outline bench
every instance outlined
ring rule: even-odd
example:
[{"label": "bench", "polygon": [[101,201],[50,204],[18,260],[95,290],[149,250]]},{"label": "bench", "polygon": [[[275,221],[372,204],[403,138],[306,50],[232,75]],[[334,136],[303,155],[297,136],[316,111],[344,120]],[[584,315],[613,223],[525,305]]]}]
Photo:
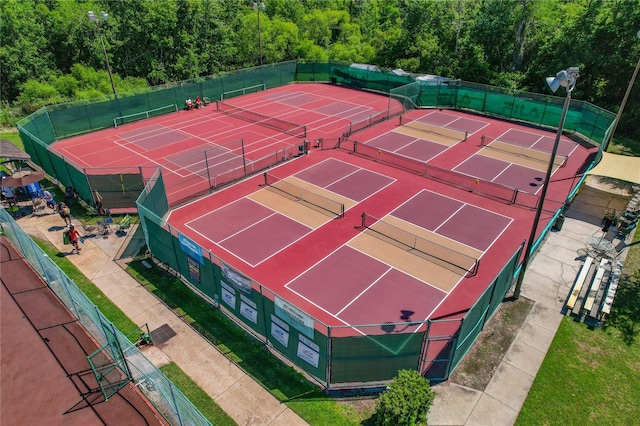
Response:
[{"label": "bench", "polygon": [[575,281],[574,286],[567,302],[566,305],[569,310],[573,309],[583,286],[584,285],[592,265],[595,259],[591,257],[587,257],[584,262]]},{"label": "bench", "polygon": [[606,271],[607,264],[609,263],[609,259],[602,259],[597,270],[594,280],[593,280],[589,289],[585,303],[583,307],[587,312],[591,311],[592,307],[593,307],[598,290],[599,289]]}]

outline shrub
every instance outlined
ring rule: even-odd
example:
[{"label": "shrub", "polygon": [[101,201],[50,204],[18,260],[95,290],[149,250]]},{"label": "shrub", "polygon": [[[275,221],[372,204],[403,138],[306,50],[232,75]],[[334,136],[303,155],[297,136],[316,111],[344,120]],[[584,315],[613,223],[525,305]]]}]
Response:
[{"label": "shrub", "polygon": [[400,370],[393,382],[389,385],[388,390],[381,395],[377,403],[376,420],[378,425],[410,426],[420,423],[426,423],[426,416],[435,398],[435,394],[431,388],[428,380],[422,377],[417,371],[411,370]]}]

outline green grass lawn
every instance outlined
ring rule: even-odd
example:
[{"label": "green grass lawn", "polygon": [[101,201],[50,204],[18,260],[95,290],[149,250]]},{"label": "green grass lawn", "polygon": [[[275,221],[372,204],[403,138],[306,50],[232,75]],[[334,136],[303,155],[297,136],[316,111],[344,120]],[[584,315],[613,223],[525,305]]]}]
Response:
[{"label": "green grass lawn", "polygon": [[590,330],[584,324],[575,322],[569,317],[565,317],[560,326],[517,420],[516,425],[640,425],[640,347],[637,343],[629,347],[617,334],[601,330]]},{"label": "green grass lawn", "polygon": [[[603,329],[591,329],[568,316],[563,319],[517,420],[516,425],[640,425],[640,245],[630,247],[610,317],[605,321]],[[640,234],[636,232],[635,241],[640,240]]]}]

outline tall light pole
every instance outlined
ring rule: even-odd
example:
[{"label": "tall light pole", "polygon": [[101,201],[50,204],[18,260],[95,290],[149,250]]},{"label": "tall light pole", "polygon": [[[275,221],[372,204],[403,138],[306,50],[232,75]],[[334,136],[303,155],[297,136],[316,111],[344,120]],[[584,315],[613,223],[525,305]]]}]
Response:
[{"label": "tall light pole", "polygon": [[102,10],[99,17],[95,15],[93,11],[88,11],[88,16],[89,20],[95,24],[98,30],[99,37],[101,44],[106,63],[106,67],[108,72],[112,88],[115,98],[117,98],[117,93],[108,57],[104,43],[103,38],[102,30],[102,26],[108,19],[109,15]]},{"label": "tall light pole", "polygon": [[571,93],[575,87],[577,79],[579,76],[579,69],[576,67],[571,67],[567,69],[560,71],[553,77],[546,78],[547,83],[554,94],[560,86],[565,87],[567,92],[554,143],[544,181],[541,194],[538,203],[534,220],[532,226],[531,233],[527,245],[519,276],[514,290],[513,299],[517,300],[520,296],[523,279],[530,259],[531,253],[535,240],[540,219],[550,180],[554,167],[554,162],[557,152],[571,98]]},{"label": "tall light pole", "polygon": [[[607,147],[612,140],[614,134],[627,101],[640,68],[640,57],[635,69],[628,86],[625,94],[622,101],[618,112],[615,118],[609,138],[607,142]],[[637,36],[640,40],[640,31],[638,31]]]},{"label": "tall light pole", "polygon": [[253,2],[253,9],[257,11],[258,21],[258,33],[259,55],[259,65],[263,65],[262,58],[262,48],[261,35],[261,31],[260,12],[265,10],[266,8],[265,4],[261,1],[262,2]]}]

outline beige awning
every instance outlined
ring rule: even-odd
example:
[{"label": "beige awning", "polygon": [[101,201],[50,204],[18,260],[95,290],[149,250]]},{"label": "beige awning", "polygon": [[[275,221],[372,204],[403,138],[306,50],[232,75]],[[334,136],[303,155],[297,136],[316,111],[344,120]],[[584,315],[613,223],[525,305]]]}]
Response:
[{"label": "beige awning", "polygon": [[636,157],[620,155],[604,152],[601,160],[594,168],[587,172],[588,175],[602,176],[621,180],[638,184],[640,184],[640,157]]}]

